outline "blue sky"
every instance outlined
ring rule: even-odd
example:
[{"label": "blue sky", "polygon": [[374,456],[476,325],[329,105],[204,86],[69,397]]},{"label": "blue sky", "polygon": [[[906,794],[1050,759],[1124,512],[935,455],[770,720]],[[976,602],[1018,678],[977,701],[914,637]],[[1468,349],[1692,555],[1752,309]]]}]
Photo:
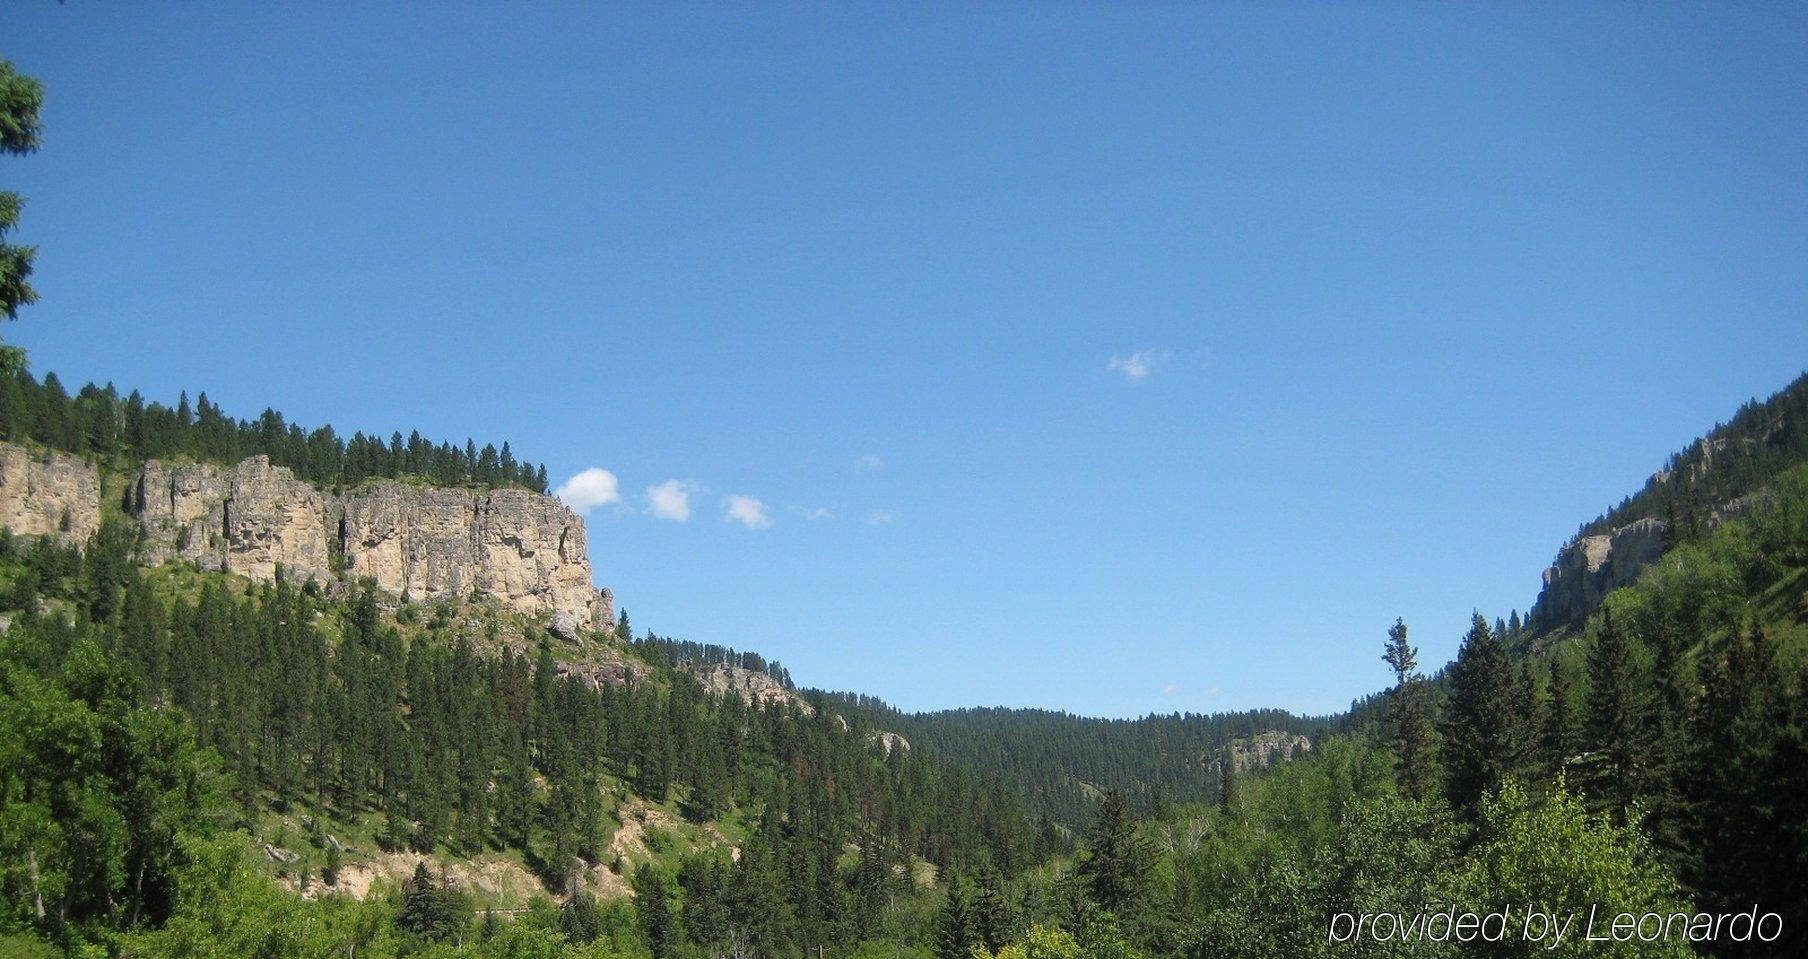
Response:
[{"label": "blue sky", "polygon": [[429,14],[403,5],[23,5],[0,11],[0,54],[47,83],[44,150],[0,163],[0,182],[31,198],[17,236],[39,246],[39,302],[3,331],[45,369],[163,397],[198,388],[242,416],[272,405],[306,425],[508,440],[561,481],[590,467],[610,471],[620,498],[590,510],[592,556],[639,628],[763,651],[810,685],[866,691],[910,709],[1002,703],[1113,715],[1271,705],[1326,712],[1384,684],[1383,631],[1405,615],[1429,665],[1449,658],[1472,607],[1494,615],[1531,604],[1542,568],[1577,525],[1639,486],[1671,450],[1808,366],[1808,11],[1798,5],[1212,5],[752,5],[736,7],[454,4]]}]

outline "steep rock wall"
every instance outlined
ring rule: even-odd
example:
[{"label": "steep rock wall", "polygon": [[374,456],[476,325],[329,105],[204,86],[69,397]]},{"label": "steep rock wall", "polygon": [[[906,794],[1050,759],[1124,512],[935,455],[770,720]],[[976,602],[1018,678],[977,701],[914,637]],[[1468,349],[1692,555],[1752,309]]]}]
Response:
[{"label": "steep rock wall", "polygon": [[1531,616],[1535,628],[1548,629],[1579,621],[1595,609],[1609,592],[1632,583],[1643,570],[1660,558],[1665,548],[1664,523],[1656,518],[1645,518],[1607,533],[1579,537],[1564,547],[1543,575],[1543,586]]},{"label": "steep rock wall", "polygon": [[37,453],[13,444],[0,444],[0,526],[20,535],[54,535],[66,541],[83,542],[98,529],[100,521],[100,485],[96,467],[78,457],[56,452]]},{"label": "steep rock wall", "polygon": [[586,628],[594,622],[600,598],[594,587],[583,521],[555,498],[522,490],[476,490],[427,487],[390,480],[377,481],[341,494],[324,494],[260,455],[235,465],[146,463],[127,497],[145,532],[145,559],[154,564],[176,559],[268,580],[281,568],[300,578],[333,579],[341,569],[353,579],[370,577],[385,591],[412,600],[484,595],[527,615],[564,614]]}]

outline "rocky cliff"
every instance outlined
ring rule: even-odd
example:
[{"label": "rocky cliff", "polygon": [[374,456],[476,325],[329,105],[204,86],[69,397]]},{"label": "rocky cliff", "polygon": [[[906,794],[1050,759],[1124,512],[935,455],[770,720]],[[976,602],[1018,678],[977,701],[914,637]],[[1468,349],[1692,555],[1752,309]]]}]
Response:
[{"label": "rocky cliff", "polygon": [[600,597],[593,584],[584,522],[555,498],[523,490],[432,487],[382,479],[340,494],[324,494],[258,455],[235,465],[145,463],[127,500],[145,530],[145,555],[152,564],[176,558],[261,579],[273,579],[279,567],[300,579],[369,578],[386,591],[410,601],[482,595],[529,615],[552,614],[586,627],[595,622]]},{"label": "rocky cliff", "polygon": [[35,452],[14,444],[0,444],[0,526],[20,535],[52,535],[68,541],[84,541],[97,530],[100,522],[100,484],[96,467],[78,457],[56,452]]},{"label": "rocky cliff", "polygon": [[[1528,619],[1533,629],[1540,633],[1576,623],[1597,609],[1609,592],[1634,583],[1642,572],[1660,559],[1668,546],[1665,521],[1649,516],[1600,534],[1579,536],[1560,550],[1553,564],[1544,571],[1541,591]],[[1766,495],[1761,491],[1709,509],[1701,519],[1706,530],[1746,514],[1752,503]],[[1667,475],[1659,473],[1654,482],[1664,482]]]},{"label": "rocky cliff", "polygon": [[1632,583],[1643,570],[1660,558],[1665,547],[1664,522],[1654,518],[1645,518],[1606,533],[1578,537],[1562,548],[1551,566],[1544,571],[1542,589],[1531,613],[1533,628],[1543,631],[1579,621],[1595,609],[1609,592]]},{"label": "rocky cliff", "polygon": [[[552,617],[568,628],[595,624],[603,599],[593,584],[584,521],[553,497],[515,489],[436,488],[383,479],[338,495],[322,492],[260,455],[233,465],[147,461],[127,488],[124,505],[144,530],[142,558],[151,565],[181,560],[262,580],[275,579],[279,570],[298,579],[372,578],[382,589],[407,600],[479,596],[492,598],[523,614]],[[0,443],[0,526],[22,535],[56,535],[75,542],[87,539],[100,525],[101,482],[94,466],[77,457]]]},{"label": "rocky cliff", "polygon": [[1225,745],[1235,772],[1244,772],[1254,768],[1263,768],[1311,751],[1313,744],[1310,738],[1303,735],[1275,730],[1269,730],[1247,737],[1233,739]]}]

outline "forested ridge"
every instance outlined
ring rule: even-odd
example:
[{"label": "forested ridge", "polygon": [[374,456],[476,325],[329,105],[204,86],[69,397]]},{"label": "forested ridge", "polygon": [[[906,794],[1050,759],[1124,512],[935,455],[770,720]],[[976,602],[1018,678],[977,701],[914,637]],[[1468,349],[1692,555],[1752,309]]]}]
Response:
[{"label": "forested ridge", "polygon": [[1133,808],[1146,812],[1177,803],[1217,801],[1229,743],[1273,731],[1298,734],[1315,741],[1335,727],[1331,718],[1302,717],[1282,710],[1252,710],[1226,713],[1152,715],[1138,719],[1101,719],[1039,709],[977,708],[912,714],[901,712],[869,696],[831,695],[830,700],[867,711],[878,724],[904,735],[916,748],[933,757],[999,776],[1022,792],[1032,808],[1065,826],[1080,830],[1092,819],[1103,791],[1124,789]]},{"label": "forested ridge", "polygon": [[1700,535],[1716,511],[1753,492],[1790,467],[1808,459],[1808,373],[1766,399],[1746,402],[1725,424],[1718,424],[1700,439],[1669,457],[1662,471],[1654,475],[1641,490],[1624,498],[1618,505],[1579,527],[1578,536],[1607,532],[1644,518],[1663,519],[1676,539]]},{"label": "forested ridge", "polygon": [[299,477],[324,488],[353,487],[370,478],[417,477],[433,484],[523,488],[543,493],[549,489],[545,466],[517,459],[508,441],[500,446],[430,442],[416,431],[392,433],[388,440],[360,432],[342,438],[331,425],[310,429],[288,422],[281,413],[268,408],[255,419],[233,419],[201,392],[192,404],[184,391],[174,407],[145,399],[136,389],[124,397],[111,385],[87,384],[71,396],[54,372],[39,380],[23,368],[0,375],[0,441],[37,443],[49,448],[97,458],[111,464],[173,458],[231,464],[253,455],[267,455],[272,464],[289,468]]}]

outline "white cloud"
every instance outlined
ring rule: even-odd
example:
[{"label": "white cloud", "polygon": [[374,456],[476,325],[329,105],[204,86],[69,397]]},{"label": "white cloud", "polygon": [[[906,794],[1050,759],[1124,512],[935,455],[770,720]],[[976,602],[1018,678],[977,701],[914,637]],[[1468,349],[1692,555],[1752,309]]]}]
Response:
[{"label": "white cloud", "polygon": [[742,495],[731,495],[725,499],[725,521],[735,521],[750,529],[762,529],[772,525],[766,506],[762,501],[756,498]]},{"label": "white cloud", "polygon": [[1170,682],[1163,687],[1163,692],[1170,695],[1175,694],[1178,690],[1178,684]]},{"label": "white cloud", "polygon": [[877,510],[870,513],[866,520],[867,524],[872,525],[881,525],[893,522],[899,517],[896,512],[888,510]]},{"label": "white cloud", "polygon": [[856,467],[861,470],[868,471],[875,471],[884,468],[884,461],[878,454],[870,453],[860,457],[856,461]]},{"label": "white cloud", "polygon": [[592,467],[575,474],[556,489],[554,495],[579,514],[587,514],[596,507],[620,501],[619,483],[617,477],[610,471],[597,467]]},{"label": "white cloud", "polygon": [[811,507],[793,506],[789,508],[807,520],[825,520],[833,518],[833,513],[829,508],[821,506]]},{"label": "white cloud", "polygon": [[1155,368],[1167,360],[1168,355],[1165,351],[1141,350],[1122,356],[1114,355],[1109,359],[1107,367],[1108,371],[1121,372],[1128,382],[1138,382],[1149,376]]},{"label": "white cloud", "polygon": [[690,497],[693,493],[701,492],[701,487],[694,483],[673,479],[647,488],[645,493],[649,506],[649,511],[654,517],[682,522],[687,521],[691,515]]}]

